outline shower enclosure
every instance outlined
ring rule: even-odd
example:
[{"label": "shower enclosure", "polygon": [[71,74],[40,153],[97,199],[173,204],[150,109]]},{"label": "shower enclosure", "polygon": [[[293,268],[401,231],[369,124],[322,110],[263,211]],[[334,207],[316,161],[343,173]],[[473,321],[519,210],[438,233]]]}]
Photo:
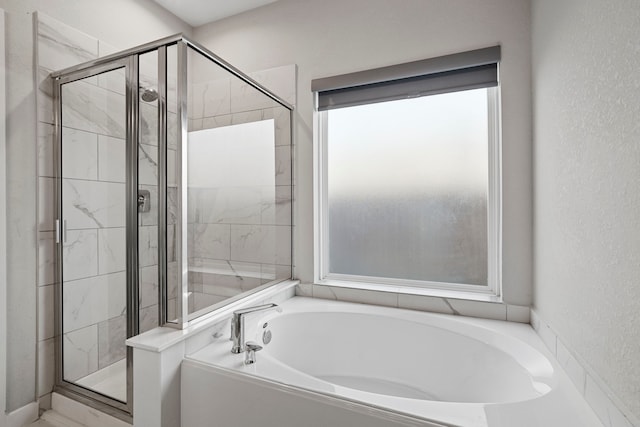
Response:
[{"label": "shower enclosure", "polygon": [[219,307],[250,293],[291,277],[291,105],[198,44],[179,35],[53,73],[57,141],[56,218],[57,268],[57,390],[123,418],[132,416],[132,356],[125,344],[126,339],[161,325],[182,329]]}]

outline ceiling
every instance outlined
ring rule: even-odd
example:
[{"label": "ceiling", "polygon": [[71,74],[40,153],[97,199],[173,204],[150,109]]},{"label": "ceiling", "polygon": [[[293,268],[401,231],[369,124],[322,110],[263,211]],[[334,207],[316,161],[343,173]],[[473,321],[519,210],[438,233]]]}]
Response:
[{"label": "ceiling", "polygon": [[278,0],[153,0],[157,3],[192,26],[195,27],[218,20],[277,1]]}]

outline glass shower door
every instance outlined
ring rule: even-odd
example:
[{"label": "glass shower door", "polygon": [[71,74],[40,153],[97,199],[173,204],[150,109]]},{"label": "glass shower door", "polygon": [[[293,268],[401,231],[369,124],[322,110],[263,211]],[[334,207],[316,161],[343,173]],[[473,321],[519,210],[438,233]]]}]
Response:
[{"label": "glass shower door", "polygon": [[60,92],[61,124],[61,143],[59,147],[59,193],[61,209],[58,222],[61,264],[60,278],[61,326],[61,380],[125,403],[127,399],[127,353],[125,342],[128,335],[127,324],[127,196],[126,151],[127,130],[126,63],[119,68],[74,80],[61,85]]}]

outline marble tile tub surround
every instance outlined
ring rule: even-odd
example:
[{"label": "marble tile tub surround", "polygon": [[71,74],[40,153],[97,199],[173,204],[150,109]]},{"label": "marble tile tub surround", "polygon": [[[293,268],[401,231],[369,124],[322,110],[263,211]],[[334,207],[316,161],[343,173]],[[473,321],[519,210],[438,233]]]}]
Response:
[{"label": "marble tile tub surround", "polygon": [[423,295],[412,295],[396,292],[387,292],[325,285],[301,284],[296,287],[296,295],[317,298],[376,305],[440,313],[509,321],[524,323],[530,323],[529,307],[493,302],[475,301],[445,297],[439,297]]},{"label": "marble tile tub surround", "polygon": [[553,355],[584,398],[594,411],[605,427],[640,427],[640,423],[605,384],[596,372],[583,360],[570,350],[551,326],[538,316],[535,310],[531,309],[531,324],[533,328],[541,338],[545,345]]}]

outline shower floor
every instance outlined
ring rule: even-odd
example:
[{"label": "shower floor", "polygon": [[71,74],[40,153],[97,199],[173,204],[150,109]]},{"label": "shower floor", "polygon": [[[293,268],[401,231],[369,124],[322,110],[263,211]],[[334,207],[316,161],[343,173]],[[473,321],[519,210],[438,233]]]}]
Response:
[{"label": "shower floor", "polygon": [[124,402],[126,402],[127,376],[126,373],[126,358],[104,368],[77,381],[76,384]]}]

